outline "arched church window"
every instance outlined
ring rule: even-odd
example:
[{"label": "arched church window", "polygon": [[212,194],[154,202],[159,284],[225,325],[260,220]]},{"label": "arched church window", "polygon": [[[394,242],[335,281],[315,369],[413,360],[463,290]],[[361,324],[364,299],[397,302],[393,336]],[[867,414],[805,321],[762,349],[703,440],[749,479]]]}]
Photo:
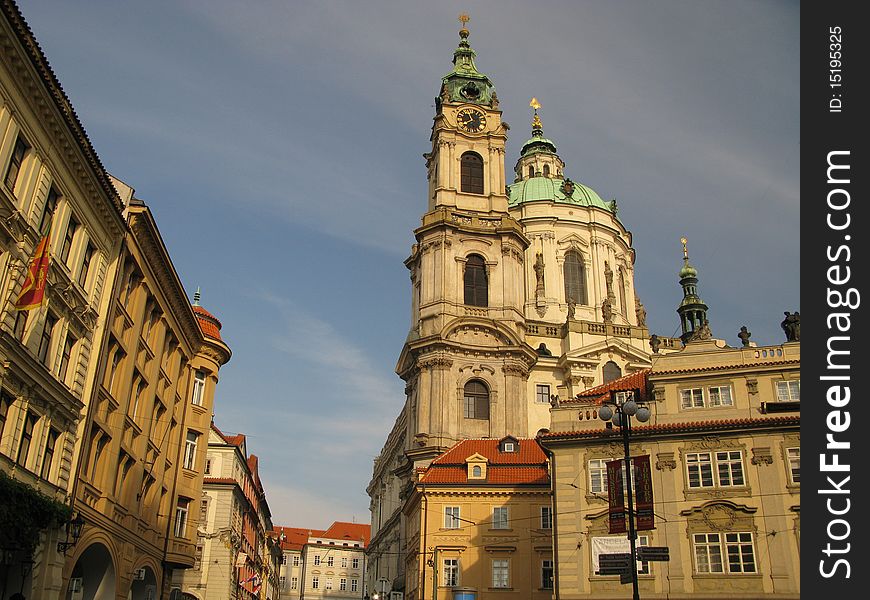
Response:
[{"label": "arched church window", "polygon": [[488,292],[486,268],[484,258],[478,255],[474,254],[467,257],[464,278],[464,303],[467,305],[484,307],[488,306]]},{"label": "arched church window", "polygon": [[477,478],[482,477],[482,470],[481,466],[477,465],[476,465],[472,467],[472,477],[476,477]]},{"label": "arched church window", "polygon": [[602,372],[603,376],[603,382],[607,383],[614,380],[619,378],[622,375],[620,367],[613,361],[609,361],[604,364]]},{"label": "arched church window", "polygon": [[626,283],[624,270],[620,266],[619,270],[618,293],[619,291],[620,311],[622,315],[627,315],[626,292]]},{"label": "arched church window", "polygon": [[469,193],[480,194],[484,194],[484,178],[483,159],[477,154],[473,152],[466,152],[461,157],[461,191]]},{"label": "arched church window", "polygon": [[534,165],[530,165],[529,168],[529,175],[528,173],[529,178],[531,178],[535,176],[535,170]]},{"label": "arched church window", "polygon": [[468,419],[474,419],[489,420],[489,392],[487,387],[482,381],[476,380],[472,380],[467,383],[464,388],[464,417]]},{"label": "arched church window", "polygon": [[565,254],[564,269],[565,297],[567,302],[571,299],[578,304],[584,305],[588,304],[585,282],[585,270],[582,257],[576,251],[570,251]]},{"label": "arched church window", "polygon": [[550,175],[550,169],[549,165],[545,164],[543,167],[543,173],[544,177],[549,177]]}]

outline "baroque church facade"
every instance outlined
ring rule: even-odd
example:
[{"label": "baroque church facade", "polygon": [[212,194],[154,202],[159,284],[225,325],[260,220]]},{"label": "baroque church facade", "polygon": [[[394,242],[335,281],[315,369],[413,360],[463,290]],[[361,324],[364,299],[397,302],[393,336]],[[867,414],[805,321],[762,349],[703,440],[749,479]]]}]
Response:
[{"label": "baroque church facade", "polygon": [[[618,216],[616,201],[604,201],[594,190],[569,177],[553,141],[545,137],[536,99],[529,105],[534,109],[531,136],[523,145],[510,182],[507,177],[505,147],[509,126],[504,122],[493,82],[477,68],[468,30],[463,25],[451,72],[443,77],[435,106],[430,151],[425,154],[429,193],[410,255],[405,261],[412,285],[412,324],[395,371],[406,383],[406,400],[374,465],[368,490],[372,520],[367,580],[368,591],[401,590],[404,582],[402,504],[411,489],[415,472],[460,440],[473,438],[532,437],[550,426],[550,407],[557,398],[570,398],[590,388],[650,366],[650,345],[643,307],[635,294],[632,237]],[[679,349],[679,340],[655,338],[663,352]]]}]

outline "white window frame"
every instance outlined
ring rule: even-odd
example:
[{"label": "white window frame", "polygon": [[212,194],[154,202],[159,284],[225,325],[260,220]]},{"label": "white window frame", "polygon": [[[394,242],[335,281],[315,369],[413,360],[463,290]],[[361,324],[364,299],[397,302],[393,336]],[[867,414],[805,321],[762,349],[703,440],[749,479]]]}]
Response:
[{"label": "white window frame", "polygon": [[730,385],[719,385],[717,386],[710,386],[707,388],[710,407],[715,407],[734,406],[732,390]]},{"label": "white window frame", "polygon": [[784,401],[800,401],[800,379],[795,380],[782,380],[776,382],[776,400],[781,402]]},{"label": "white window frame", "polygon": [[340,560],[341,566],[341,568],[347,568],[348,561],[347,557],[341,557],[341,562]]},{"label": "white window frame", "polygon": [[492,559],[491,564],[491,583],[493,588],[505,589],[510,587],[510,561],[507,559]]},{"label": "white window frame", "polygon": [[[555,572],[554,561],[551,559],[542,559],[541,564],[540,576],[541,584],[541,589],[546,590],[550,590],[554,589],[554,578]],[[546,570],[549,570],[549,582],[545,578],[545,574]]]},{"label": "white window frame", "polygon": [[351,592],[357,592],[358,590],[358,579],[356,578],[351,578]]},{"label": "white window frame", "polygon": [[334,557],[330,555],[330,556],[327,557],[327,566],[329,567],[333,567],[334,565]]},{"label": "white window frame", "polygon": [[319,554],[315,554],[314,556],[314,560],[313,562],[314,566],[320,566],[321,564],[321,557]]},{"label": "white window frame", "polygon": [[[685,454],[684,458],[686,465],[686,484],[689,489],[701,489],[719,487],[743,487],[747,485],[742,450],[723,450],[719,451],[690,452]],[[696,483],[693,485],[693,474]]]},{"label": "white window frame", "polygon": [[443,575],[442,582],[442,587],[455,587],[459,585],[459,560],[456,558],[452,558],[448,559],[443,559],[442,570]]},{"label": "white window frame", "polygon": [[536,403],[541,404],[550,404],[550,384],[536,384],[536,390],[535,395]]},{"label": "white window frame", "polygon": [[333,588],[333,578],[328,576],[325,580],[324,590],[332,590]]},{"label": "white window frame", "polygon": [[[627,482],[624,459],[621,457],[614,457],[612,458],[603,458],[591,459],[588,461],[589,481],[589,485],[588,489],[590,494],[607,494],[607,474],[606,463],[614,460],[623,459],[622,480],[623,493],[627,492]],[[632,462],[631,470],[632,476],[632,490],[634,493],[636,480],[634,463]]]},{"label": "white window frame", "polygon": [[347,578],[340,578],[339,583],[339,590],[342,591],[347,591]]},{"label": "white window frame", "polygon": [[798,485],[800,482],[800,447],[791,447],[786,449],[786,456],[788,464],[789,479],[792,484]]},{"label": "white window frame", "polygon": [[185,442],[185,448],[184,452],[183,465],[185,469],[194,470],[196,462],[196,457],[198,442],[200,434],[192,430],[188,430]]},{"label": "white window frame", "polygon": [[196,370],[194,374],[194,379],[192,388],[191,403],[194,405],[201,406],[203,405],[206,380],[206,373],[202,370]]},{"label": "white window frame", "polygon": [[509,508],[506,506],[498,506],[492,508],[492,518],[491,529],[509,529]]},{"label": "white window frame", "polygon": [[444,506],[444,529],[457,529],[461,528],[460,516],[461,510],[459,506]]},{"label": "white window frame", "polygon": [[186,539],[186,535],[188,516],[189,511],[190,499],[179,497],[176,506],[176,512],[174,526],[174,535],[179,538]]},{"label": "white window frame", "polygon": [[553,520],[552,507],[548,506],[540,506],[540,524],[542,530],[551,530],[553,525]]},{"label": "white window frame", "polygon": [[298,555],[294,555],[293,560],[293,566],[299,566],[300,564],[300,556]]},{"label": "white window frame", "polygon": [[[756,552],[754,546],[754,538],[752,532],[725,532],[719,533],[706,532],[692,534],[692,541],[695,573],[704,574],[757,574]],[[732,560],[736,556],[737,561]]]},{"label": "white window frame", "polygon": [[313,576],[312,577],[312,589],[319,589],[319,576],[315,575]]},{"label": "white window frame", "polygon": [[681,408],[683,409],[704,408],[704,399],[703,388],[688,388],[680,390]]},{"label": "white window frame", "polygon": [[296,576],[290,578],[290,589],[293,590],[297,589],[298,585],[298,577],[294,577]]},{"label": "white window frame", "polygon": [[351,568],[355,569],[359,569],[359,558],[352,558],[351,565],[352,565]]}]

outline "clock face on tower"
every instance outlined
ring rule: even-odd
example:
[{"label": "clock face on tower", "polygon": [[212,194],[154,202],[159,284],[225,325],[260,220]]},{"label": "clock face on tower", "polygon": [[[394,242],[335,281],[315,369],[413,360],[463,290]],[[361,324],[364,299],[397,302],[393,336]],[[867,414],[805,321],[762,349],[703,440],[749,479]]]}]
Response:
[{"label": "clock face on tower", "polygon": [[483,112],[470,108],[461,109],[457,114],[457,121],[460,128],[465,131],[473,133],[478,133],[484,130],[486,123],[486,119]]}]

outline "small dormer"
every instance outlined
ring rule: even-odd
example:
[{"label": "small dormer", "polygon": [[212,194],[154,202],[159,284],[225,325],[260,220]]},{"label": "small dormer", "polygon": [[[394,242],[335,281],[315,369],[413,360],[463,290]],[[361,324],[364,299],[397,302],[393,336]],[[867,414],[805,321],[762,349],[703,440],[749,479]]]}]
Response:
[{"label": "small dormer", "polygon": [[500,453],[514,453],[519,452],[519,439],[509,435],[499,440],[499,444],[498,448]]},{"label": "small dormer", "polygon": [[478,453],[476,453],[466,458],[467,468],[467,477],[469,481],[482,481],[486,480],[487,474],[487,467],[488,459],[484,456]]}]

